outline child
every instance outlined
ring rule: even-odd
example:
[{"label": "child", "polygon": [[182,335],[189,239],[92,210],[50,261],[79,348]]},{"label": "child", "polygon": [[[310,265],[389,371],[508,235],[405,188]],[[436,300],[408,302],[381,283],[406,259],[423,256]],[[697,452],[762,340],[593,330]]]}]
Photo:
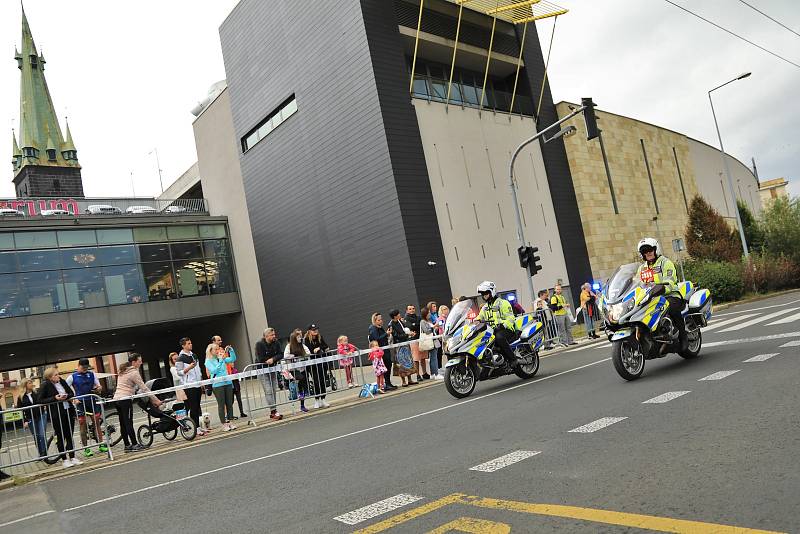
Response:
[{"label": "child", "polygon": [[369,354],[369,358],[372,362],[374,371],[377,379],[378,389],[379,394],[385,392],[384,374],[388,371],[382,359],[384,352],[379,346],[378,341],[375,340],[370,342],[369,346],[371,350]]},{"label": "child", "polygon": [[337,338],[337,353],[346,357],[339,359],[339,364],[345,371],[348,388],[352,388],[359,385],[353,381],[352,373],[353,361],[352,354],[358,353],[358,350],[354,345],[350,344],[347,336],[342,335]]}]

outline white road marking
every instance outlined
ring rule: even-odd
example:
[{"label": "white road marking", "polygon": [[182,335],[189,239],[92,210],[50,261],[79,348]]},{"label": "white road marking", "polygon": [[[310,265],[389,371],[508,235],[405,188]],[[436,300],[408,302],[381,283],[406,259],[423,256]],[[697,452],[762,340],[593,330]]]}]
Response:
[{"label": "white road marking", "polygon": [[602,343],[592,344],[564,351],[563,352],[567,353],[585,350],[590,349],[605,348],[611,345],[610,341]]},{"label": "white road marking", "polygon": [[422,499],[424,497],[407,494],[399,494],[347,513],[333,518],[335,520],[350,525],[355,525],[383,514],[413,503]]},{"label": "white road marking", "polygon": [[795,300],[787,303],[766,306],[736,311],[724,312],[719,314],[715,314],[714,317],[719,317],[750,312],[779,307],[786,307],[790,306],[794,304],[800,303],[800,300]]},{"label": "white road marking", "polygon": [[47,510],[49,511],[44,511],[11,521],[0,524],[0,528],[2,528],[14,524],[32,519],[43,516],[48,514],[55,513],[55,510]]},{"label": "white road marking", "polygon": [[761,315],[755,318],[740,324],[735,325],[724,329],[719,331],[720,333],[734,331],[740,329],[746,328],[762,322],[767,321],[776,317],[789,313],[796,311],[796,309],[786,309],[775,312],[765,315]]},{"label": "white road marking", "polygon": [[471,467],[470,470],[491,473],[513,464],[521,461],[541,453],[541,451],[532,451],[518,450],[487,462]]},{"label": "white road marking", "polygon": [[[194,474],[96,500],[91,502],[65,509],[64,512],[69,512],[116,500],[133,495],[176,484],[239,467],[281,456],[355,436],[416,419],[491,397],[511,391],[603,363],[607,362],[612,358],[605,358],[600,360],[586,364],[551,375],[528,381],[500,390],[423,412],[358,430],[280,451],[263,456],[223,466],[210,470]],[[183,452],[183,448],[176,451]],[[94,472],[90,470],[87,474]]]},{"label": "white road marking", "polygon": [[770,354],[763,354],[752,357],[743,361],[743,363],[759,362],[768,360],[769,359],[775,356],[779,355],[779,353],[772,353]]},{"label": "white road marking", "polygon": [[605,417],[571,430],[568,432],[581,433],[591,433],[619,422],[628,418],[626,417]]},{"label": "white road marking", "polygon": [[741,320],[759,315],[758,313],[750,313],[718,322],[713,322],[707,327],[703,329],[705,332],[709,331],[741,321]]},{"label": "white road marking", "polygon": [[734,344],[748,343],[766,341],[791,337],[800,337],[800,332],[790,332],[788,333],[778,334],[738,339],[713,342],[707,343],[703,343],[703,347],[707,348],[709,347],[722,346]]},{"label": "white road marking", "polygon": [[720,371],[707,376],[700,379],[697,381],[712,381],[719,380],[723,379],[740,371],[741,370],[728,370],[724,371]]},{"label": "white road marking", "polygon": [[665,403],[687,394],[691,391],[671,391],[645,401],[642,403],[647,403],[658,404]]},{"label": "white road marking", "polygon": [[780,346],[780,348],[795,347],[796,347],[800,346],[800,341],[798,340],[794,340],[796,341],[791,341]]},{"label": "white road marking", "polygon": [[776,321],[767,324],[766,326],[770,326],[791,323],[789,322],[794,322],[800,320],[800,313],[795,314]]}]

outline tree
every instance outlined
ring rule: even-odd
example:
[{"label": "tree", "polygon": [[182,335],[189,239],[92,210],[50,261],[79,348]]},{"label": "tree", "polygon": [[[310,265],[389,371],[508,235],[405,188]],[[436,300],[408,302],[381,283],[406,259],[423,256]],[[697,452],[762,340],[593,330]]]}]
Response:
[{"label": "tree", "polygon": [[742,223],[747,244],[750,252],[759,252],[763,250],[764,237],[762,228],[746,204],[741,200],[737,200],[737,206]]},{"label": "tree", "polygon": [[762,225],[764,236],[764,248],[769,254],[778,255],[785,255],[800,264],[800,199],[777,198],[771,201],[762,216]]},{"label": "tree", "polygon": [[736,262],[740,261],[742,254],[742,249],[737,230],[731,228],[720,214],[699,195],[692,199],[689,212],[689,222],[687,226],[685,235],[688,254],[696,259],[703,260]]}]

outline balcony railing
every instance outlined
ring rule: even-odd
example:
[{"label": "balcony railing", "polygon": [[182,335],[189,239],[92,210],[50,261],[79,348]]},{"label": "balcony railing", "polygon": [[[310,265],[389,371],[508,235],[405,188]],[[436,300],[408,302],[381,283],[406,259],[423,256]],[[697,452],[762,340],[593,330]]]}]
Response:
[{"label": "balcony railing", "polygon": [[183,215],[208,214],[208,204],[206,199],[174,199],[136,198],[81,198],[59,197],[38,197],[0,200],[0,220],[11,218],[65,218],[107,216]]}]

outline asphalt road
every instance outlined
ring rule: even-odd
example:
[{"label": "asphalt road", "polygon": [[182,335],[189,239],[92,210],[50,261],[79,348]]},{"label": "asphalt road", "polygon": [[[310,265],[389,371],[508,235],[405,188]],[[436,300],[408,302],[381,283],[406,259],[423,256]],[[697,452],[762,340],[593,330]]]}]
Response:
[{"label": "asphalt road", "polygon": [[647,363],[643,378],[627,384],[616,375],[605,343],[543,359],[539,376],[527,382],[511,377],[479,384],[473,397],[457,402],[440,386],[366,403],[273,427],[93,471],[3,491],[0,501],[0,532],[140,533],[144,532],[347,532],[360,529],[370,532],[641,532],[648,529],[675,532],[727,532],[723,526],[789,532],[800,529],[800,292],[732,308],[716,316],[705,334],[702,357],[688,362],[674,355]]}]

